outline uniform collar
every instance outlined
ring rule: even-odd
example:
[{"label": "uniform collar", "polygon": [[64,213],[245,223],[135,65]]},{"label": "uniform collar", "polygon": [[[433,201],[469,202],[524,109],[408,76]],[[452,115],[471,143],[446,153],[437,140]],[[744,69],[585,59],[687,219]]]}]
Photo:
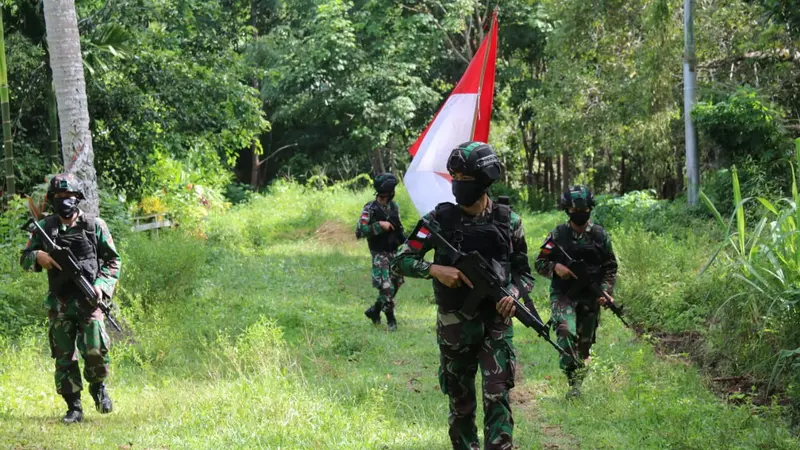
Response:
[{"label": "uniform collar", "polygon": [[493,202],[491,198],[487,197],[487,202],[486,207],[479,216],[480,217],[486,217],[491,215],[493,208]]},{"label": "uniform collar", "polygon": [[461,206],[456,204],[456,206],[462,218],[473,219],[480,219],[491,215],[492,210],[493,206],[493,202],[491,198],[487,198],[487,203],[485,209],[474,216],[468,215],[470,214],[465,213]]},{"label": "uniform collar", "polygon": [[78,209],[78,216],[72,225],[72,226],[65,225],[60,219],[60,217],[58,217],[58,226],[59,230],[64,231],[69,229],[78,226],[78,224],[84,220],[85,220],[84,214],[82,210]]},{"label": "uniform collar", "polygon": [[579,235],[589,233],[592,231],[593,227],[593,223],[591,219],[588,222],[586,227],[583,233],[579,233],[574,230],[571,225],[569,221],[569,219],[566,223],[569,228],[573,234],[574,235]]}]

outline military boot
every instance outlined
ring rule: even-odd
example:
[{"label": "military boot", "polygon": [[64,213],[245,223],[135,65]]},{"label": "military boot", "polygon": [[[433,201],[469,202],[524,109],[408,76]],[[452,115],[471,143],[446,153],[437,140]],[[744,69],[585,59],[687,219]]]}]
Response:
[{"label": "military boot", "polygon": [[380,306],[377,302],[369,308],[364,312],[365,316],[371,320],[374,325],[378,325],[381,323],[380,312]]},{"label": "military boot", "polygon": [[91,395],[94,400],[97,411],[102,414],[106,414],[112,412],[112,402],[105,388],[104,383],[95,383],[91,384],[89,390]]},{"label": "military boot", "polygon": [[583,378],[582,374],[577,371],[573,370],[567,372],[567,377],[570,388],[564,397],[568,400],[576,399],[580,397],[581,395],[580,389],[582,384]]},{"label": "military boot", "polygon": [[81,396],[80,392],[76,392],[76,393],[65,395],[63,397],[68,406],[68,410],[66,414],[62,419],[62,423],[69,424],[81,422],[83,418],[83,414],[81,404]]},{"label": "military boot", "polygon": [[385,312],[386,318],[387,318],[388,330],[391,331],[396,331],[397,329],[397,324],[393,309]]}]

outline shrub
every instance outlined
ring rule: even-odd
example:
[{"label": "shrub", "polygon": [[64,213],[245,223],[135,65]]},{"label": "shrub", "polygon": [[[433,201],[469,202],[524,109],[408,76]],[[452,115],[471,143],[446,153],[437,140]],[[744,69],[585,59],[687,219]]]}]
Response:
[{"label": "shrub", "polygon": [[209,256],[209,250],[202,240],[185,236],[177,232],[164,232],[157,236],[150,236],[139,233],[131,234],[127,240],[118,246],[123,260],[122,265],[119,298],[123,304],[138,302],[145,312],[150,304],[157,302],[169,302],[176,298],[190,296],[197,287],[199,278]]},{"label": "shrub", "polygon": [[593,221],[608,228],[623,227],[640,227],[645,230],[658,234],[668,235],[679,239],[684,237],[689,229],[699,233],[713,235],[714,231],[710,223],[711,215],[699,207],[691,207],[682,199],[672,201],[666,200],[656,200],[655,191],[648,191],[636,191],[630,192],[621,197],[603,196],[598,196],[597,204],[592,213]]},{"label": "shrub", "polygon": [[26,326],[36,323],[44,318],[42,306],[46,292],[44,275],[23,272],[19,264],[20,253],[25,245],[29,235],[20,228],[30,217],[25,199],[16,197],[9,202],[8,209],[0,214],[0,262],[0,335],[9,334],[14,334]]},{"label": "shrub", "polygon": [[107,224],[116,242],[121,242],[129,234],[132,223],[131,214],[122,198],[106,190],[100,189],[100,195],[99,212],[100,216]]},{"label": "shrub", "polygon": [[778,106],[759,96],[758,92],[750,87],[739,87],[736,91],[725,99],[714,102],[699,102],[691,112],[699,131],[704,133],[724,151],[723,158],[729,163],[737,163],[752,155],[757,155],[761,163],[782,159],[788,155],[783,149],[786,142],[785,134],[780,124],[780,119],[786,115]]},{"label": "shrub", "polygon": [[[701,195],[726,235],[722,245],[708,264],[718,261],[741,283],[738,289],[729,290],[730,295],[719,311],[716,330],[720,340],[733,338],[744,344],[725,351],[733,352],[733,360],[748,371],[764,378],[769,377],[771,383],[797,387],[800,375],[792,370],[800,353],[800,250],[800,211],[797,206],[800,199],[793,166],[792,197],[773,202],[765,198],[743,198],[736,167],[731,170],[733,198],[736,206],[729,220],[724,220],[720,212],[706,195]],[[745,216],[746,209],[756,201],[767,211],[754,226],[748,228]],[[800,138],[796,142],[796,158],[800,167]]]},{"label": "shrub", "polygon": [[720,288],[722,271],[712,271],[699,278],[697,276],[707,259],[707,254],[715,249],[716,241],[710,240],[707,235],[688,232],[683,239],[677,241],[671,236],[660,235],[635,226],[613,230],[615,252],[618,256],[620,265],[620,285],[618,292],[627,309],[627,313],[647,328],[672,332],[701,331],[706,328],[707,319],[724,299],[724,291]]},{"label": "shrub", "polygon": [[[759,163],[750,157],[743,159],[741,165],[737,165],[737,175],[743,197],[779,198],[790,193],[785,189],[791,184],[789,171],[785,161],[781,161],[781,170],[770,169],[767,164]],[[729,216],[734,210],[736,205],[732,201],[730,193],[732,182],[731,169],[722,169],[706,173],[702,185],[702,191],[708,197],[723,216]],[[745,215],[748,223],[752,224],[758,221],[763,210],[756,208],[747,208]]]}]

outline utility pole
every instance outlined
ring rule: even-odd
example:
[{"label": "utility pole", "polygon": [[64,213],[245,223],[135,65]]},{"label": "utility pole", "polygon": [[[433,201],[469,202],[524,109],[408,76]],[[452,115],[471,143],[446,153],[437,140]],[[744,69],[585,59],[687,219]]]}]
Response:
[{"label": "utility pole", "polygon": [[699,187],[699,167],[697,151],[697,135],[691,115],[696,99],[696,59],[693,20],[693,0],[684,0],[684,28],[685,44],[683,69],[684,79],[684,98],[685,132],[686,174],[688,181],[688,203],[693,206],[697,204]]}]

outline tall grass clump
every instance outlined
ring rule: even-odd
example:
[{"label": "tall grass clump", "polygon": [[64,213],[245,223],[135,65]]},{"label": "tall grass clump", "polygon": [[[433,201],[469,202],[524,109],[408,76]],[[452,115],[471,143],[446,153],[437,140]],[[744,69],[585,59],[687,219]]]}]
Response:
[{"label": "tall grass clump", "polygon": [[28,219],[27,201],[16,196],[8,204],[8,208],[0,214],[0,335],[12,335],[18,332],[23,328],[39,322],[45,316],[41,315],[46,290],[41,278],[32,273],[26,273],[22,271],[19,262],[21,252],[29,235],[20,228]]},{"label": "tall grass clump", "polygon": [[712,218],[708,212],[700,208],[689,206],[686,201],[681,199],[673,201],[665,200],[658,200],[654,190],[631,191],[621,196],[598,195],[597,204],[592,213],[593,221],[607,228],[623,228],[635,226],[660,235],[664,235],[680,240],[688,234],[695,234],[699,229],[704,234],[712,233],[708,237],[713,239],[717,238],[715,231],[709,224]]},{"label": "tall grass clump", "polygon": [[614,250],[618,258],[620,282],[616,291],[620,299],[627,307],[627,314],[647,330],[670,333],[703,333],[707,326],[707,319],[724,298],[724,293],[718,288],[723,271],[715,269],[702,278],[697,277],[707,261],[707,255],[714,252],[718,238],[707,212],[700,212],[681,201],[658,200],[653,190],[631,192],[618,197],[604,195],[598,196],[598,203],[592,213],[593,221],[608,229],[612,234]]},{"label": "tall grass clump", "polygon": [[164,232],[157,236],[151,236],[139,233],[130,235],[119,247],[123,263],[121,274],[122,280],[118,294],[124,303],[138,303],[146,310],[151,303],[168,302],[184,296],[189,296],[193,293],[210,253],[210,249],[198,238],[188,237],[176,232]]},{"label": "tall grass clump", "polygon": [[[276,181],[265,195],[252,195],[250,201],[235,206],[230,212],[209,218],[207,236],[211,243],[227,248],[238,247],[245,250],[262,247],[283,240],[297,240],[311,235],[324,224],[331,222],[336,224],[340,228],[355,232],[355,225],[362,207],[366,203],[374,198],[374,191],[371,187],[352,190],[357,181],[365,180],[371,182],[368,176],[362,175],[349,181],[330,186],[320,185],[311,181],[306,186],[295,182],[280,180]],[[405,188],[401,184],[397,189],[396,201],[400,204],[402,221],[410,228],[418,218]]]},{"label": "tall grass clump", "polygon": [[[723,265],[729,272],[729,277],[739,282],[739,289],[727,289],[728,297],[716,313],[714,330],[721,352],[731,353],[739,369],[769,383],[770,387],[785,388],[793,400],[796,408],[800,399],[800,293],[800,211],[797,206],[800,202],[794,165],[790,163],[792,174],[791,196],[774,201],[763,197],[743,198],[735,166],[732,171],[732,191],[734,210],[728,221],[724,219],[708,196],[702,195],[704,201],[715,217],[726,238],[709,262]],[[761,218],[749,226],[746,217],[747,209],[761,206]],[[800,138],[796,142],[796,159],[800,167]],[[722,345],[736,341],[739,345]]]},{"label": "tall grass clump", "polygon": [[707,319],[718,305],[725,299],[722,284],[722,270],[714,269],[703,277],[696,277],[707,260],[707,255],[714,250],[714,241],[704,234],[688,234],[679,240],[642,229],[636,226],[613,230],[614,249],[619,261],[619,287],[617,291],[619,298],[626,306],[626,313],[647,329],[673,333],[692,332],[703,332],[707,326]]},{"label": "tall grass clump", "polygon": [[274,320],[268,320],[262,316],[257,321],[249,325],[237,338],[232,338],[225,332],[220,333],[211,349],[206,353],[210,356],[206,362],[206,373],[213,374],[216,378],[228,376],[250,379],[267,377],[273,379],[285,377],[287,369],[292,363],[283,336],[283,331]]}]

